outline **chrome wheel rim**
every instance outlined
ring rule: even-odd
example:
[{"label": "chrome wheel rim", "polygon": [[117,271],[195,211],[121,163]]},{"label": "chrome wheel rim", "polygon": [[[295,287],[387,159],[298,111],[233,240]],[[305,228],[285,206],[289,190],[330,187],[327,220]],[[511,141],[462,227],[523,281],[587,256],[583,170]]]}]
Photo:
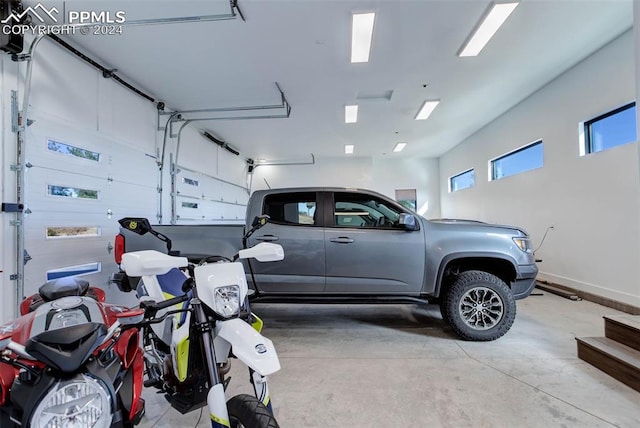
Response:
[{"label": "chrome wheel rim", "polygon": [[467,291],[460,300],[458,311],[461,319],[466,325],[475,330],[488,330],[494,327],[500,322],[504,315],[504,304],[502,299],[496,292],[489,288],[485,287],[476,287]]}]

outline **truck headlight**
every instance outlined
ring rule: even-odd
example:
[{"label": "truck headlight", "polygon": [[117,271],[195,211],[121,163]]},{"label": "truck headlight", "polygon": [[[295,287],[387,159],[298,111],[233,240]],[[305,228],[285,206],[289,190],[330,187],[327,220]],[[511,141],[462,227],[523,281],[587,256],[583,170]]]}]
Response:
[{"label": "truck headlight", "polygon": [[225,318],[228,318],[238,314],[240,309],[240,287],[237,285],[230,285],[228,286],[217,287],[214,292],[214,311],[219,315]]},{"label": "truck headlight", "polygon": [[513,240],[516,245],[524,252],[528,253],[532,253],[532,246],[531,241],[529,238],[521,237],[513,237]]},{"label": "truck headlight", "polygon": [[69,380],[56,383],[40,402],[32,416],[30,426],[34,428],[79,428],[83,427],[102,428],[107,428],[111,426],[112,418],[109,393],[97,380],[85,375],[81,375]]}]

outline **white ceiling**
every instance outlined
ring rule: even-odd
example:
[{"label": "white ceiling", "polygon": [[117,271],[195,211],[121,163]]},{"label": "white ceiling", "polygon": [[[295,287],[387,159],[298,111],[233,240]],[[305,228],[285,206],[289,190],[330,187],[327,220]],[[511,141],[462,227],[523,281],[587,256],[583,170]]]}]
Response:
[{"label": "white ceiling", "polygon": [[[460,58],[455,55],[486,9],[490,1],[424,0],[342,1],[298,0],[238,0],[247,21],[238,20],[124,27],[123,35],[101,36],[78,35],[63,38],[106,65],[118,69],[118,74],[167,104],[167,108],[184,110],[280,103],[274,82],[278,82],[292,107],[290,118],[194,122],[194,126],[206,129],[240,150],[243,157],[274,159],[304,159],[312,153],[322,157],[344,157],[344,144],[355,144],[355,156],[439,156],[572,66],[632,27],[632,1],[522,0],[509,19],[478,57]],[[125,10],[128,21],[148,18],[208,15],[228,12],[228,0],[185,1],[67,2],[66,9]],[[349,63],[352,12],[376,11],[376,18],[370,63]],[[442,100],[428,121],[413,120],[424,99]],[[390,101],[355,101],[358,92],[380,92],[394,90]],[[358,124],[344,124],[344,104],[360,103]],[[403,153],[390,153],[396,142],[409,142]]]}]

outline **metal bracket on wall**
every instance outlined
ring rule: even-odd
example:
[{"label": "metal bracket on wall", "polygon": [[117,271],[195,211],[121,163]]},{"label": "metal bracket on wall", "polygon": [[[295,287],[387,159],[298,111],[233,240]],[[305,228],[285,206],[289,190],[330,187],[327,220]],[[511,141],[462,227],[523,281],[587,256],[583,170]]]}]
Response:
[{"label": "metal bracket on wall", "polygon": [[163,131],[166,120],[161,119],[162,116],[176,115],[174,119],[170,121],[170,134],[171,138],[176,138],[179,134],[173,130],[174,124],[187,121],[239,120],[260,119],[289,118],[291,113],[291,106],[287,100],[286,97],[279,84],[274,82],[280,98],[280,103],[276,104],[245,106],[224,107],[174,111],[158,111],[158,131]]},{"label": "metal bracket on wall", "polygon": [[19,126],[19,108],[17,96],[17,91],[13,90],[11,92],[11,104],[12,132],[14,133],[18,132]]}]

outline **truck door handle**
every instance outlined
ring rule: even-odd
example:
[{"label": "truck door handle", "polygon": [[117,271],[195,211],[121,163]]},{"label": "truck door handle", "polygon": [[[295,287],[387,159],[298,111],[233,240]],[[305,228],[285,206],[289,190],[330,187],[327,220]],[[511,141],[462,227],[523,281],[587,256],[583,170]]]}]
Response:
[{"label": "truck door handle", "polygon": [[262,236],[256,237],[256,240],[261,241],[269,242],[276,241],[279,239],[277,236],[271,235],[264,235]]},{"label": "truck door handle", "polygon": [[330,242],[345,244],[352,243],[354,242],[354,239],[347,237],[339,237],[337,238],[332,238],[331,237]]}]

